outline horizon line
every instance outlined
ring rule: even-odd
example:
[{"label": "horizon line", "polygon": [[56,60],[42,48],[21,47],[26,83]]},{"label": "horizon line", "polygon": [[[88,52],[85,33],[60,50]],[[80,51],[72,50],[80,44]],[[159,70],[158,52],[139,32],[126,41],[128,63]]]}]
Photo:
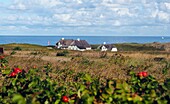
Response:
[{"label": "horizon line", "polygon": [[146,36],[160,37],[166,37],[164,36],[169,37],[170,37],[170,35],[46,35],[48,34],[42,35],[22,35],[24,34],[20,35],[22,34],[16,35],[11,35],[13,34],[7,35],[1,35],[0,33],[0,36],[62,36],[60,37],[65,36],[82,36],[80,37],[86,36],[84,37],[89,36],[89,37],[94,36],[121,36],[119,37],[123,36],[127,36],[131,37],[136,36],[136,37],[140,36],[141,38],[141,36],[148,37]]}]

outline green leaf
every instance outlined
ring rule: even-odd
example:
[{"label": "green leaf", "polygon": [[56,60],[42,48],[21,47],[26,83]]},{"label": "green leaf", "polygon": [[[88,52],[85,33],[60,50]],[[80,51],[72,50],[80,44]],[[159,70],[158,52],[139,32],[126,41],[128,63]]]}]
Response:
[{"label": "green leaf", "polygon": [[110,80],[108,83],[108,87],[113,87],[113,85],[112,85],[114,82]]},{"label": "green leaf", "polygon": [[26,104],[26,100],[19,94],[15,94],[13,98],[12,97],[12,102],[19,104]]},{"label": "green leaf", "polygon": [[150,96],[152,97],[156,97],[156,93],[155,90],[151,90],[151,92]]},{"label": "green leaf", "polygon": [[78,93],[78,97],[81,98],[81,90],[79,88]]},{"label": "green leaf", "polygon": [[106,88],[106,92],[111,95],[113,92],[113,88]]},{"label": "green leaf", "polygon": [[123,87],[126,91],[130,91],[129,85],[125,82],[123,82]]},{"label": "green leaf", "polygon": [[114,101],[113,100],[112,96],[111,98],[110,96],[108,100],[110,101],[108,102],[110,102]]},{"label": "green leaf", "polygon": [[21,82],[25,82],[25,80],[21,78],[21,79],[18,80]]},{"label": "green leaf", "polygon": [[79,90],[82,91],[86,88],[85,87],[84,85],[81,85]]},{"label": "green leaf", "polygon": [[27,86],[30,88],[36,86],[36,84],[34,81],[32,82]]},{"label": "green leaf", "polygon": [[131,71],[129,73],[131,76],[136,74],[134,73],[136,72]]},{"label": "green leaf", "polygon": [[87,102],[89,103],[87,104],[92,104],[93,100],[94,102],[94,97],[88,97]]},{"label": "green leaf", "polygon": [[3,86],[2,89],[3,92],[6,92],[7,91],[6,86]]},{"label": "green leaf", "polygon": [[143,100],[142,97],[141,97],[138,95],[136,95],[133,99],[134,102],[138,102]]},{"label": "green leaf", "polygon": [[6,75],[11,73],[11,70],[9,69],[4,70],[6,71],[2,71],[2,74],[6,74]]},{"label": "green leaf", "polygon": [[12,81],[12,85],[15,86],[17,78],[16,80],[16,78]]},{"label": "green leaf", "polygon": [[167,104],[169,102],[166,100],[158,100],[157,103],[160,104]]},{"label": "green leaf", "polygon": [[96,95],[97,95],[97,90],[95,85],[92,85],[93,94]]},{"label": "green leaf", "polygon": [[75,101],[76,100],[71,100],[70,98],[69,103],[73,104]]},{"label": "green leaf", "polygon": [[50,104],[48,100],[47,100],[43,103],[46,104]]},{"label": "green leaf", "polygon": [[81,96],[85,96],[84,95],[89,93],[89,91],[87,90],[85,90],[83,91]]},{"label": "green leaf", "polygon": [[92,82],[91,76],[87,74],[85,74],[84,80],[91,82]]},{"label": "green leaf", "polygon": [[104,94],[104,92],[101,96],[102,98],[106,99],[110,96],[108,94]]},{"label": "green leaf", "polygon": [[31,104],[40,104],[39,100],[38,102],[36,98],[37,97],[34,97],[31,102]]},{"label": "green leaf", "polygon": [[128,97],[127,99],[128,101],[132,101],[134,99],[132,97]]},{"label": "green leaf", "polygon": [[116,83],[116,87],[117,89],[121,89],[122,88],[122,84],[120,83]]},{"label": "green leaf", "polygon": [[58,100],[56,100],[54,104],[59,104],[60,100],[59,98]]}]

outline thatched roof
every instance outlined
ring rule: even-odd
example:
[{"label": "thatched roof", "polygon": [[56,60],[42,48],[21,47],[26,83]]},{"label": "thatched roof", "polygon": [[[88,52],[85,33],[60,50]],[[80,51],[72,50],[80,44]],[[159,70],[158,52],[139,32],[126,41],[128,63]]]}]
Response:
[{"label": "thatched roof", "polygon": [[59,42],[61,43],[59,44],[65,45],[69,45],[75,40],[71,39],[63,39],[65,40],[61,40],[58,42],[56,44],[57,46]]},{"label": "thatched roof", "polygon": [[85,40],[74,40],[71,44],[71,46],[76,46],[81,49],[84,49],[92,47],[86,42],[88,41]]},{"label": "thatched roof", "polygon": [[62,48],[68,48],[68,46],[76,46],[81,49],[91,48],[89,47],[91,47],[86,40],[79,40],[67,39],[63,39],[61,40],[55,44],[58,45],[59,45],[59,42],[62,46]]}]

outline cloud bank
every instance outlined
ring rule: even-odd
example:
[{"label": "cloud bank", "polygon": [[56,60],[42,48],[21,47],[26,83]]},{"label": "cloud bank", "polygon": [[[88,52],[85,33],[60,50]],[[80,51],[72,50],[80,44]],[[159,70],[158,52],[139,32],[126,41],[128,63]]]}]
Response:
[{"label": "cloud bank", "polygon": [[7,2],[0,2],[0,34],[19,34],[40,35],[44,34],[49,35],[108,35],[166,35],[170,35],[170,0],[11,0],[7,0]]}]

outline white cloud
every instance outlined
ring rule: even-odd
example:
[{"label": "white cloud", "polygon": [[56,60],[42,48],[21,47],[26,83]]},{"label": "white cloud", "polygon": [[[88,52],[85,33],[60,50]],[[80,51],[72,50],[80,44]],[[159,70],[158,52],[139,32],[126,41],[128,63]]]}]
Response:
[{"label": "white cloud", "polygon": [[167,9],[170,10],[170,3],[164,3]]},{"label": "white cloud", "polygon": [[116,0],[118,4],[119,3],[122,4],[131,3],[131,0]]},{"label": "white cloud", "polygon": [[63,4],[63,3],[57,0],[38,0],[36,1],[40,3],[39,4],[45,7],[55,7],[55,6]]},{"label": "white cloud", "polygon": [[[26,30],[20,27],[25,26],[28,30],[33,28],[34,32],[40,28],[42,28],[41,32],[42,31],[50,32],[50,30],[54,31],[56,29],[59,31],[62,32],[67,29],[69,29],[70,34],[72,30],[77,31],[79,30],[72,29],[77,26],[82,27],[76,29],[84,29],[84,32],[88,30],[88,32],[94,32],[93,29],[97,30],[101,29],[100,32],[111,32],[118,33],[125,32],[129,31],[129,32],[133,30],[132,26],[139,28],[142,26],[149,28],[152,26],[168,25],[170,22],[170,2],[167,0],[71,0],[73,1],[67,0],[13,0],[10,5],[6,5],[6,7],[2,6],[0,9],[0,13],[3,14],[0,18],[0,26],[8,26],[13,25],[11,26],[19,27],[19,29]],[[140,31],[140,29],[135,29],[136,31]],[[114,31],[113,28],[117,28]],[[58,30],[57,28],[61,26]],[[63,28],[67,26],[68,28]],[[94,28],[90,30],[89,28]]]},{"label": "white cloud", "polygon": [[123,16],[133,16],[133,14],[131,14],[128,8],[119,8],[117,11],[118,15]]},{"label": "white cloud", "polygon": [[121,26],[121,25],[120,21],[116,20],[114,25],[117,26]]},{"label": "white cloud", "polygon": [[67,22],[71,21],[71,15],[69,14],[54,14],[53,18],[56,20],[61,20],[59,21]]},{"label": "white cloud", "polygon": [[22,10],[26,10],[26,6],[24,4],[20,3],[19,3],[15,5],[12,5],[8,8],[13,9]]},{"label": "white cloud", "polygon": [[170,14],[166,13],[162,11],[160,11],[157,15],[159,20],[162,22],[169,23],[170,23]]}]

